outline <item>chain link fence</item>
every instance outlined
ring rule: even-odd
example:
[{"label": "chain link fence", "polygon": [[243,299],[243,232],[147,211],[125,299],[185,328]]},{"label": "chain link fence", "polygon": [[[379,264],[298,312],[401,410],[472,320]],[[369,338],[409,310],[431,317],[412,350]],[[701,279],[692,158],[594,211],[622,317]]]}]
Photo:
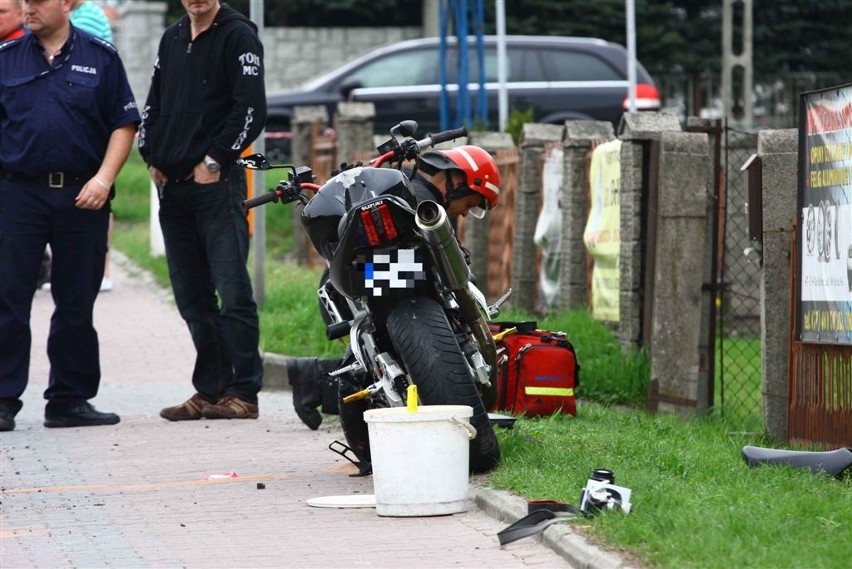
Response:
[{"label": "chain link fence", "polygon": [[744,250],[750,246],[747,209],[748,191],[747,173],[741,170],[742,166],[757,149],[757,134],[725,128],[723,133],[721,175],[718,185],[719,212],[718,293],[716,298],[715,407],[730,423],[732,430],[764,432],[762,392],[761,332],[760,307],[760,266],[746,257]]},{"label": "chain link fence", "polygon": [[[752,90],[753,124],[749,128],[758,129],[771,129],[796,128],[800,102],[799,97],[801,93],[838,85],[849,82],[849,78],[834,72],[791,72],[777,75],[775,78],[755,83]],[[664,111],[674,113],[684,124],[687,117],[724,118],[723,105],[721,95],[721,80],[719,76],[708,73],[694,76],[682,74],[659,74],[654,77],[660,92]]]}]

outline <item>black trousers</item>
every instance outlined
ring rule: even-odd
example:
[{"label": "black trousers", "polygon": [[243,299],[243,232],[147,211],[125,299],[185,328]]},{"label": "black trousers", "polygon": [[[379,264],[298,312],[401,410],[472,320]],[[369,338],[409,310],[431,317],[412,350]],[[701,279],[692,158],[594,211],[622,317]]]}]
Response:
[{"label": "black trousers", "polygon": [[82,186],[78,184],[54,188],[44,183],[0,180],[0,399],[18,402],[28,383],[31,342],[30,314],[45,248],[49,243],[52,251],[51,290],[55,306],[51,321],[47,349],[50,362],[49,384],[44,394],[50,408],[60,409],[96,397],[100,376],[98,336],[93,324],[93,309],[103,275],[107,245],[109,205],[97,211],[78,209],[73,203]]},{"label": "black trousers", "polygon": [[230,394],[255,404],[262,385],[262,363],[259,351],[259,320],[251,283],[246,266],[249,249],[248,223],[240,204],[246,195],[245,175],[241,168],[231,168],[229,177],[212,184],[198,184],[192,181],[166,184],[160,202],[159,218],[164,238],[170,277],[177,307],[188,327],[197,353],[192,379],[195,390],[210,400],[216,400],[223,395]]}]

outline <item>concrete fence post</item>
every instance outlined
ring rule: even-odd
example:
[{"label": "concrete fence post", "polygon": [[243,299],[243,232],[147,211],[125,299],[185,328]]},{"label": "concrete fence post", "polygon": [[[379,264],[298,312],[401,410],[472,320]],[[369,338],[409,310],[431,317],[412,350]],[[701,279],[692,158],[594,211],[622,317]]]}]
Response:
[{"label": "concrete fence post", "polygon": [[798,129],[760,131],[758,138],[758,151],[763,163],[763,234],[761,283],[760,292],[762,318],[761,333],[764,409],[764,417],[768,437],[785,442],[787,434],[789,395],[789,367],[791,314],[790,309],[790,258],[798,253],[790,250],[790,239],[793,228],[790,220],[797,216],[798,154]]},{"label": "concrete fence post", "polygon": [[564,183],[560,204],[562,212],[561,281],[560,289],[561,307],[569,309],[584,308],[587,304],[587,253],[583,238],[590,205],[589,201],[588,154],[595,143],[614,139],[614,131],[611,123],[603,121],[589,121],[579,120],[565,122],[565,137],[563,142],[564,162]]},{"label": "concrete fence post", "polygon": [[[329,119],[327,109],[323,106],[303,106],[294,108],[291,122],[292,134],[291,145],[292,163],[297,166],[310,165],[311,159],[311,147],[314,124],[318,124],[324,128],[328,123]],[[292,253],[296,263],[303,265],[308,263],[308,240],[301,224],[301,208],[293,207],[293,239],[294,245]]]},{"label": "concrete fence post", "polygon": [[337,139],[337,152],[338,162],[354,163],[359,155],[374,153],[373,136],[375,112],[375,107],[374,103],[352,102],[339,102],[335,119]]},{"label": "concrete fence post", "polygon": [[657,209],[648,211],[648,224],[655,225],[655,239],[653,255],[653,289],[650,348],[651,378],[650,409],[656,411],[695,413],[698,409],[700,386],[700,361],[699,348],[702,324],[701,310],[702,286],[704,273],[709,179],[706,166],[709,155],[708,136],[702,133],[662,132],[659,143]]},{"label": "concrete fence post", "polygon": [[532,312],[536,310],[538,293],[537,288],[538,280],[534,234],[538,216],[542,190],[542,163],[545,145],[549,143],[561,143],[564,135],[564,127],[557,125],[529,123],[523,125],[521,136],[518,189],[516,197],[516,230],[513,243],[511,280],[513,291],[511,306]]},{"label": "concrete fence post", "polygon": [[674,115],[652,112],[624,113],[617,135],[623,141],[621,153],[621,176],[620,193],[621,207],[620,234],[621,242],[619,264],[620,287],[619,320],[616,336],[624,349],[641,346],[643,338],[643,311],[645,242],[644,211],[648,192],[645,166],[651,140],[659,140],[664,131],[681,131],[680,123]]}]

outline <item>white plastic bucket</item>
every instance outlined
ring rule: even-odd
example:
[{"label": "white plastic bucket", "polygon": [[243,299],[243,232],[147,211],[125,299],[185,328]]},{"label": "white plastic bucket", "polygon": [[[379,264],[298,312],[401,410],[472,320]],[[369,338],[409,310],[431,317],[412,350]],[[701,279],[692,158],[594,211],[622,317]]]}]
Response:
[{"label": "white plastic bucket", "polygon": [[467,508],[469,457],[469,442],[477,433],[467,420],[473,415],[471,406],[449,405],[421,406],[415,412],[410,412],[404,407],[367,410],[364,415],[369,431],[377,515],[383,516],[407,517],[444,515],[464,512]]}]

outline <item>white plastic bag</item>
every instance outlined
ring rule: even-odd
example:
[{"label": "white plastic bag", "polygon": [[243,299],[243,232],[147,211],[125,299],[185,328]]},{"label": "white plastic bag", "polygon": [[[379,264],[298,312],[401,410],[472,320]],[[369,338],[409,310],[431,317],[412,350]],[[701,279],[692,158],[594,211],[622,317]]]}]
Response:
[{"label": "white plastic bag", "polygon": [[562,239],[562,212],[560,206],[560,199],[563,183],[563,150],[558,147],[552,147],[548,153],[544,163],[542,179],[543,193],[543,202],[541,211],[537,220],[534,236],[534,241],[543,251],[539,282],[539,295],[542,306],[546,308],[556,305],[560,289],[560,263]]}]

